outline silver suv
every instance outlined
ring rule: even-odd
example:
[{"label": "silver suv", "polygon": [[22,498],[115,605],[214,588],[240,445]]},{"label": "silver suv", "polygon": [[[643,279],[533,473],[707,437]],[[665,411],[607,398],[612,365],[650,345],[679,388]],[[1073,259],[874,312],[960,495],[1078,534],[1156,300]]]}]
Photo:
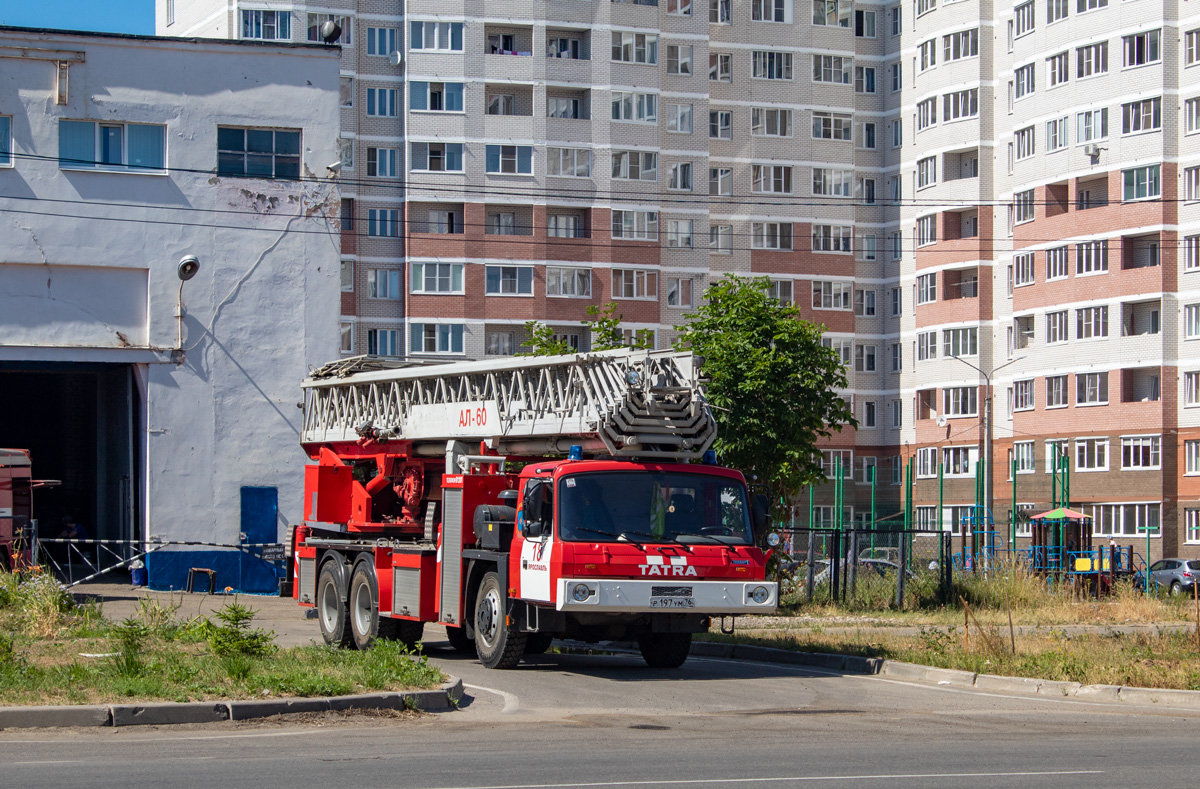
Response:
[{"label": "silver suv", "polygon": [[[1185,592],[1190,595],[1193,593],[1192,587],[1200,580],[1200,559],[1166,558],[1153,563],[1150,567],[1150,574],[1152,583],[1159,587],[1166,587],[1172,596],[1177,596]],[[1141,588],[1143,584],[1142,572],[1138,572],[1134,580],[1135,586]]]}]

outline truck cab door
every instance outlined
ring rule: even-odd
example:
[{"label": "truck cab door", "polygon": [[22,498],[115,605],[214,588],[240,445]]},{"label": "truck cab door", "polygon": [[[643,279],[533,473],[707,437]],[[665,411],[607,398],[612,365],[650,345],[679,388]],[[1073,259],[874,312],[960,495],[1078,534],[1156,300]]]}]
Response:
[{"label": "truck cab door", "polygon": [[551,480],[543,478],[527,480],[518,517],[518,528],[520,543],[520,580],[521,598],[528,600],[552,602],[551,559],[553,544],[553,488]]}]

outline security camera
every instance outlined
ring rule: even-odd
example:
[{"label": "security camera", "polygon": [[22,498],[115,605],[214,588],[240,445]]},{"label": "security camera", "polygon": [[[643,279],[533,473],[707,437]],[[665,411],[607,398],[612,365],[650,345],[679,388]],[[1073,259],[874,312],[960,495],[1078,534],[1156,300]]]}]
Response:
[{"label": "security camera", "polygon": [[187,281],[194,277],[200,268],[200,265],[197,257],[193,255],[187,255],[180,260],[177,267],[177,276],[182,281]]},{"label": "security camera", "polygon": [[326,169],[335,174],[339,173],[343,166],[342,162],[340,161],[326,165]]}]

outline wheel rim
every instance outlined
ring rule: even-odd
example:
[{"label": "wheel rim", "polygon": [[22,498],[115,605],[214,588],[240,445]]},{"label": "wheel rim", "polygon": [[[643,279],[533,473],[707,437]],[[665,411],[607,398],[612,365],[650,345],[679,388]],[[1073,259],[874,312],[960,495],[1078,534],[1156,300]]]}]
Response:
[{"label": "wheel rim", "polygon": [[352,622],[354,626],[356,635],[363,636],[369,636],[371,629],[371,621],[373,602],[368,584],[361,580],[355,587],[353,598],[353,613]]},{"label": "wheel rim", "polygon": [[500,604],[498,592],[494,588],[488,590],[479,601],[477,612],[476,630],[486,646],[490,647],[494,645],[500,627]]},{"label": "wheel rim", "polygon": [[329,579],[321,586],[320,601],[320,610],[321,622],[326,632],[332,633],[336,628],[339,607],[333,581]]}]

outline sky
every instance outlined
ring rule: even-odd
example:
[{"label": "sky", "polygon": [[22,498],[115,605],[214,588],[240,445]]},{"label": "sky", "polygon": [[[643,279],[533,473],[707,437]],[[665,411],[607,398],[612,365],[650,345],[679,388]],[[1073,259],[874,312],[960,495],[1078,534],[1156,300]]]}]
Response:
[{"label": "sky", "polygon": [[0,0],[0,25],[4,25],[101,32],[109,32],[152,35],[155,29],[154,20],[154,0]]}]

